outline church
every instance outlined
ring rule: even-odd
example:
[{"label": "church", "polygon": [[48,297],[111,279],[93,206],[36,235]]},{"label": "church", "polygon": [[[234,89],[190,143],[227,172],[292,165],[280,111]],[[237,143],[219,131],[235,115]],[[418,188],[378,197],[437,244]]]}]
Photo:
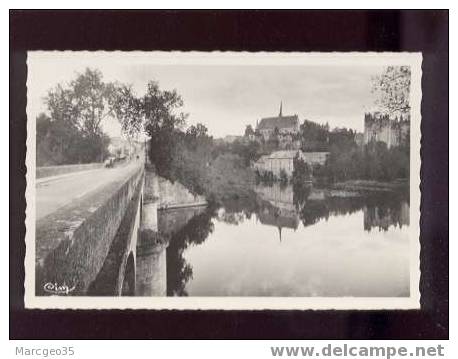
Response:
[{"label": "church", "polygon": [[260,122],[257,123],[256,128],[257,132],[267,141],[274,133],[276,127],[280,135],[288,135],[297,134],[299,131],[299,120],[298,115],[287,116],[283,116],[282,111],[282,104],[281,102],[280,107],[279,115],[275,117],[262,118]]}]

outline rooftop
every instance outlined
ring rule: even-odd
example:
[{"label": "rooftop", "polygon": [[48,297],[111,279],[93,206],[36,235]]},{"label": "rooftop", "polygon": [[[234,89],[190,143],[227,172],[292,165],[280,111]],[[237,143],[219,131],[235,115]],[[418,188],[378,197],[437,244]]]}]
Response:
[{"label": "rooftop", "polygon": [[262,118],[257,128],[261,130],[264,129],[273,129],[276,127],[279,129],[283,128],[287,128],[296,127],[297,126],[299,122],[297,114],[292,116],[280,116],[274,117]]},{"label": "rooftop", "polygon": [[266,157],[271,159],[275,158],[278,159],[285,158],[290,159],[295,157],[298,152],[302,152],[298,150],[282,150],[284,151],[279,151],[273,152],[269,155]]}]

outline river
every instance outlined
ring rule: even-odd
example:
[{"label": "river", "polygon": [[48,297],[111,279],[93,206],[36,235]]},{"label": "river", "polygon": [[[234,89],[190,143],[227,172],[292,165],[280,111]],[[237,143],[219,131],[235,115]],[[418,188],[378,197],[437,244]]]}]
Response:
[{"label": "river", "polygon": [[344,296],[367,297],[396,297],[409,296],[409,203],[408,194],[388,192],[359,195],[305,187],[300,189],[274,184],[269,186],[258,185],[255,189],[258,195],[257,201],[233,200],[218,208],[159,211],[159,231],[170,236],[170,242],[159,260],[163,267],[163,295],[172,296],[259,296],[340,297]]}]

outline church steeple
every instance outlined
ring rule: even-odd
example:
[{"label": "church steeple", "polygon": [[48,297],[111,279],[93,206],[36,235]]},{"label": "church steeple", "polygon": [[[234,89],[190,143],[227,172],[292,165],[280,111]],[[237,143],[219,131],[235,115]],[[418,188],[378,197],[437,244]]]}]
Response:
[{"label": "church steeple", "polygon": [[279,115],[279,117],[282,117],[282,102],[281,100]]}]

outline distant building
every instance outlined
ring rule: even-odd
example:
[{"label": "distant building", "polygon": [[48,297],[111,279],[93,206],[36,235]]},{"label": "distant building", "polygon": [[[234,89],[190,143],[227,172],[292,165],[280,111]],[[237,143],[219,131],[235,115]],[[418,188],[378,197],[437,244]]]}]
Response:
[{"label": "distant building", "polygon": [[282,104],[281,102],[280,107],[279,115],[275,117],[262,118],[258,124],[257,122],[256,131],[265,139],[263,140],[268,140],[274,133],[276,128],[280,135],[288,135],[297,134],[299,131],[299,120],[297,115],[289,116],[283,116],[282,111]]},{"label": "distant building", "polygon": [[293,160],[296,155],[299,151],[277,151],[267,155],[263,156],[255,163],[254,167],[261,173],[266,172],[272,172],[276,176],[280,176],[281,171],[284,171],[288,177],[292,176],[294,168]]},{"label": "distant building", "polygon": [[294,159],[297,155],[309,165],[324,165],[329,154],[329,152],[303,152],[299,150],[291,150],[287,151],[276,151],[268,155],[263,156],[254,164],[254,168],[258,170],[260,173],[271,172],[276,176],[280,176],[281,171],[284,171],[288,177],[292,176],[294,169]]},{"label": "distant building", "polygon": [[399,146],[407,139],[410,134],[410,116],[403,116],[392,118],[389,115],[378,112],[373,113],[366,113],[364,120],[364,144],[367,144],[371,142],[385,142],[388,148]]}]

